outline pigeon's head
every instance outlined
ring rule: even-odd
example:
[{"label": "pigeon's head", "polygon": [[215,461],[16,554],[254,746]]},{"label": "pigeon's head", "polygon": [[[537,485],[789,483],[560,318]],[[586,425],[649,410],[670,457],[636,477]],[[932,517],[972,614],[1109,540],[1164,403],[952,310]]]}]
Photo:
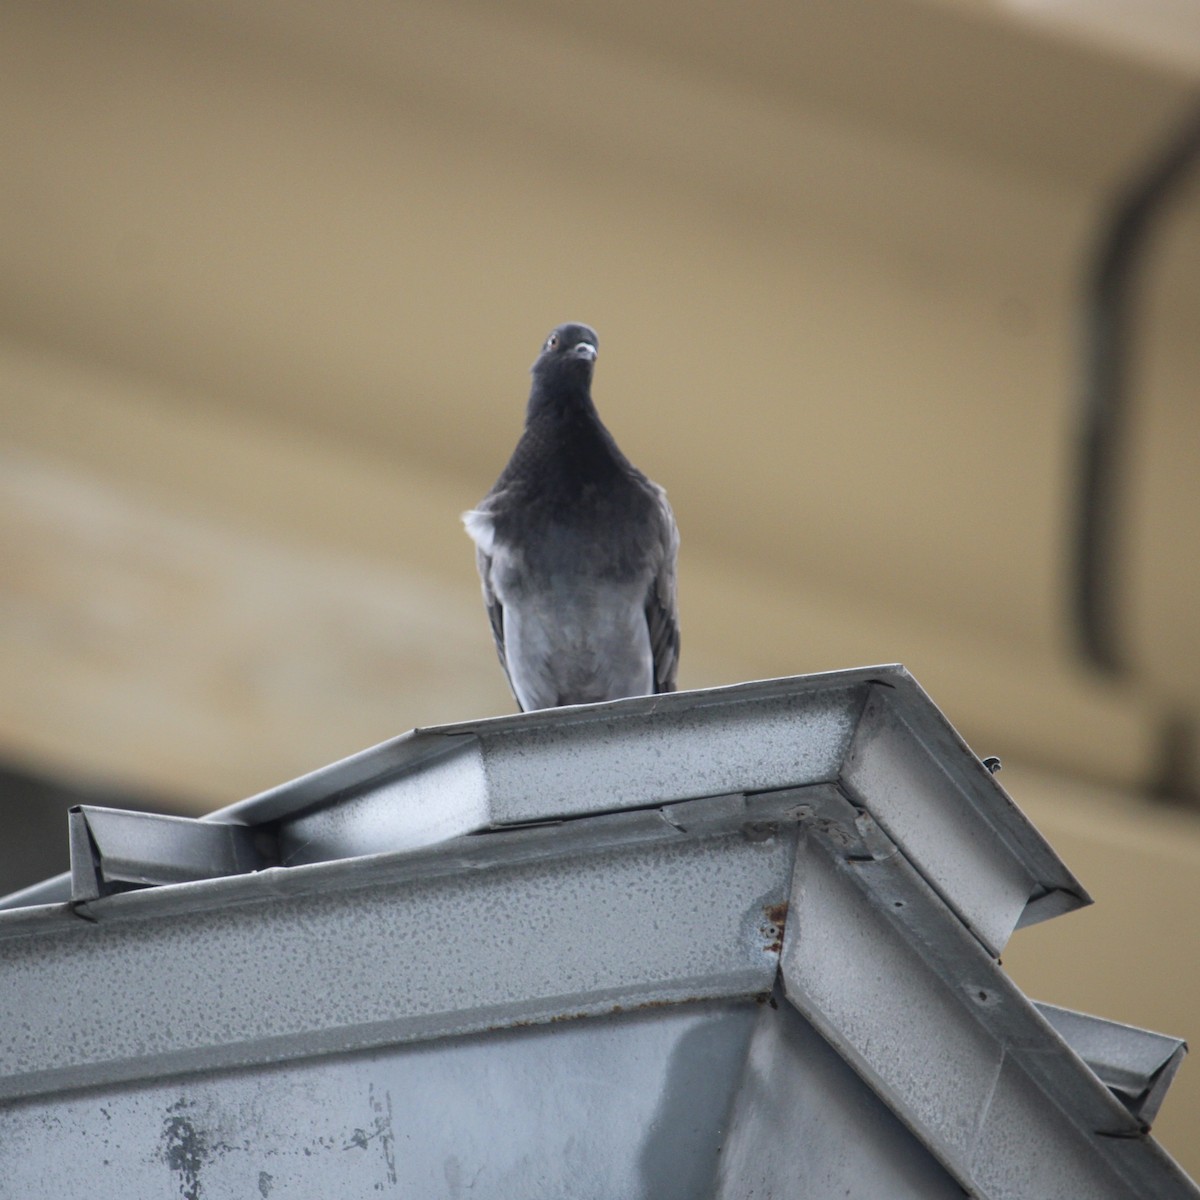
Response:
[{"label": "pigeon's head", "polygon": [[535,379],[544,384],[557,382],[587,385],[590,381],[598,351],[598,337],[595,331],[587,325],[576,323],[566,323],[555,328],[548,336],[537,359],[531,369]]}]

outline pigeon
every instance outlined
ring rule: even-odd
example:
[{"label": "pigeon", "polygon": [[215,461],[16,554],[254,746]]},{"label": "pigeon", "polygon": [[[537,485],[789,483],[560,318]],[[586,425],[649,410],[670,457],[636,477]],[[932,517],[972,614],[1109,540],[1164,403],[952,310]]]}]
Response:
[{"label": "pigeon", "polygon": [[483,595],[500,661],[522,711],[675,691],[680,641],[676,600],[677,526],[665,492],[629,462],[601,421],[589,391],[599,344],[594,329],[572,322],[553,329],[531,369],[532,383],[523,432],[511,457],[488,495],[462,519],[474,543]]}]

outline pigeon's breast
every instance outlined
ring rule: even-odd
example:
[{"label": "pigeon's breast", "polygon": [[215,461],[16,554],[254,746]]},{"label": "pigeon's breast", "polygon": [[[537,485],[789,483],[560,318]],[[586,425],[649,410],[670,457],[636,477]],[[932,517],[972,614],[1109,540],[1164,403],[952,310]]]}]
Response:
[{"label": "pigeon's breast", "polygon": [[514,507],[506,514],[498,514],[494,524],[494,548],[505,551],[518,577],[508,582],[517,587],[523,579],[539,586],[577,586],[585,589],[592,580],[619,583],[634,581],[648,584],[657,541],[652,498],[641,489],[631,486],[619,489],[583,490],[568,502],[545,497],[536,502]]}]

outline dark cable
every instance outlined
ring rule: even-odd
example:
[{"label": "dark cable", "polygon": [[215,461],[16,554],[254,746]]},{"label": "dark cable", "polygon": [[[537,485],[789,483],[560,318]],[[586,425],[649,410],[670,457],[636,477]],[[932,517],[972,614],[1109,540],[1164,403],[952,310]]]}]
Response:
[{"label": "dark cable", "polygon": [[1075,519],[1072,613],[1081,651],[1087,662],[1115,676],[1126,670],[1118,613],[1118,510],[1122,441],[1126,429],[1134,329],[1133,310],[1138,273],[1155,221],[1200,154],[1200,104],[1158,154],[1119,191],[1097,243],[1084,291],[1083,384],[1079,417],[1078,471],[1079,481]]}]

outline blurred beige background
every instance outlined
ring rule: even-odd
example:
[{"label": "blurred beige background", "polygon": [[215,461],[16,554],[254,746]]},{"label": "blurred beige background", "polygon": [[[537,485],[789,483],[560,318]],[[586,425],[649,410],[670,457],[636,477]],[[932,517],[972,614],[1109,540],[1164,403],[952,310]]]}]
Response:
[{"label": "blurred beige background", "polygon": [[[386,3],[382,0],[5,1],[0,23],[0,758],[41,795],[82,789],[195,813],[230,802],[414,726],[511,711],[458,515],[490,487],[519,432],[529,365],[550,326],[568,318],[594,323],[602,337],[595,396],[628,455],[668,489],[682,530],[683,688],[895,660],[906,663],[978,751],[1004,758],[1003,782],[1098,899],[1093,909],[1017,934],[1005,964],[1034,997],[1200,1040],[1199,559],[1200,189],[1184,186],[1156,224],[1137,302],[1138,344],[1123,462],[1118,618],[1129,669],[1113,678],[1087,667],[1076,648],[1067,601],[1076,462],[1081,281],[1116,192],[1165,143],[1200,94],[1200,8],[1164,0],[853,0],[795,3]],[[1185,1064],[1154,1132],[1197,1175],[1200,1065]],[[10,830],[37,813],[10,805]]]}]

